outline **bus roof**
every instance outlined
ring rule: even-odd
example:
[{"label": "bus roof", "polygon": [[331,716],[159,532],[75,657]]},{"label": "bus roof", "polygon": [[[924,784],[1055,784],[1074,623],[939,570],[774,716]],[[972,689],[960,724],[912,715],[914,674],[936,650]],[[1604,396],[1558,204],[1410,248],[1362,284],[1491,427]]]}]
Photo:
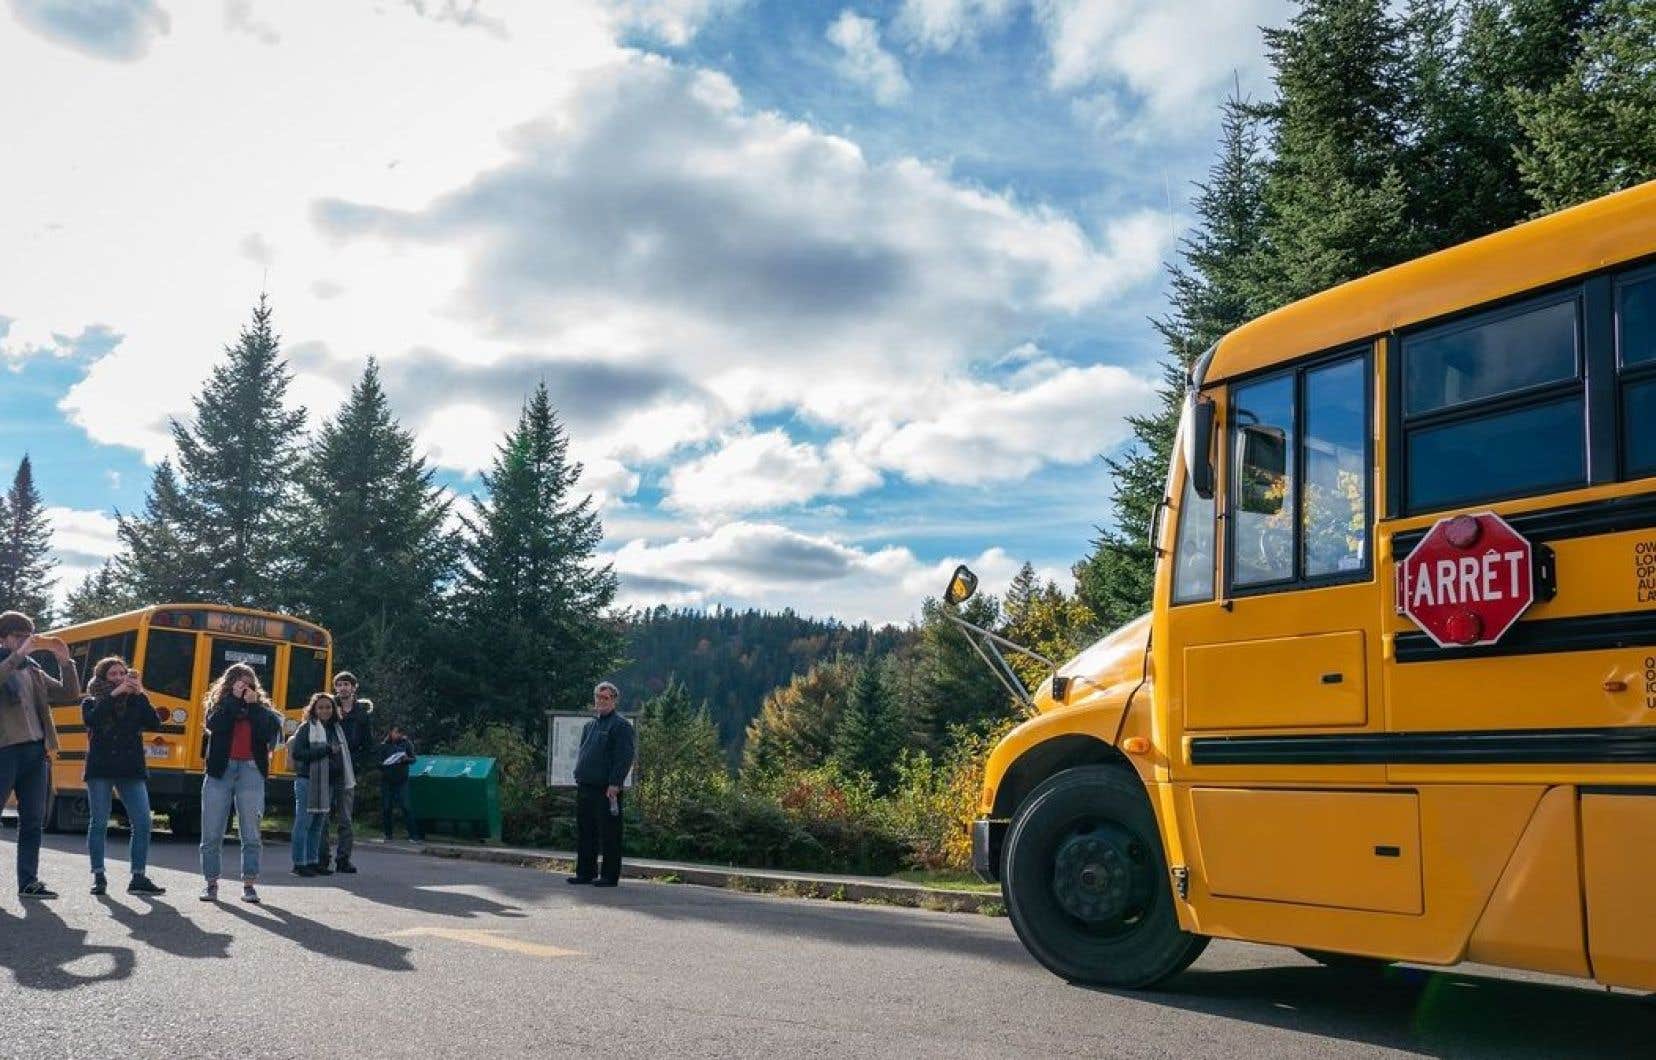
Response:
[{"label": "bus roof", "polygon": [[1241,326],[1221,339],[1203,382],[1215,382],[1253,372],[1298,357],[1366,339],[1656,253],[1656,180],[1347,282],[1278,309]]},{"label": "bus roof", "polygon": [[89,630],[105,626],[118,627],[133,624],[157,612],[186,610],[224,612],[257,617],[295,624],[326,634],[327,630],[317,623],[287,614],[230,605],[202,602],[156,604],[85,622],[56,628],[50,633],[60,636],[67,632]]}]

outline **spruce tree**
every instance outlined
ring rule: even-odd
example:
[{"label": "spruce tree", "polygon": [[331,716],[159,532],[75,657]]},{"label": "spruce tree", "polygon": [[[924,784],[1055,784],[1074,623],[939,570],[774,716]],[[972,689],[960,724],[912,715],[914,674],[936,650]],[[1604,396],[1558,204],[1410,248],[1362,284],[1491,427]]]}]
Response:
[{"label": "spruce tree", "polygon": [[704,704],[694,706],[685,685],[670,677],[660,693],[645,701],[640,713],[639,732],[640,776],[648,783],[670,783],[683,794],[684,787],[701,792],[718,786],[728,777],[717,731]]},{"label": "spruce tree", "polygon": [[1406,68],[1402,29],[1383,0],[1307,0],[1286,28],[1266,30],[1265,37],[1278,91],[1277,100],[1259,109],[1272,123],[1271,161],[1264,186],[1269,266],[1261,271],[1261,309],[1273,308],[1416,255],[1423,245],[1421,233],[1411,222],[1402,148],[1406,114]]},{"label": "spruce tree", "polygon": [[847,773],[863,773],[872,779],[878,791],[889,791],[895,779],[898,759],[907,742],[907,729],[900,707],[885,685],[878,659],[867,658],[858,665],[833,736],[833,761]]},{"label": "spruce tree", "polygon": [[121,613],[136,606],[127,595],[125,587],[121,583],[118,568],[113,560],[106,560],[98,569],[87,574],[79,584],[65,595],[64,624],[79,624]]},{"label": "spruce tree", "polygon": [[479,652],[473,694],[492,719],[511,723],[532,740],[542,738],[543,711],[588,701],[592,685],[618,661],[622,637],[604,615],[618,588],[611,566],[594,561],[602,530],[590,496],[573,495],[582,466],[568,458],[568,436],[557,418],[544,382],[523,408],[518,424],[498,449],[491,470],[482,476],[485,491],[467,518],[460,602],[469,641]]},{"label": "spruce tree", "polygon": [[1074,567],[1078,596],[1104,629],[1116,628],[1150,609],[1155,561],[1147,540],[1151,514],[1164,489],[1190,363],[1207,347],[1263,309],[1262,252],[1264,163],[1261,156],[1259,116],[1245,100],[1235,95],[1224,104],[1218,156],[1192,202],[1198,222],[1181,242],[1182,261],[1170,268],[1170,314],[1154,322],[1168,350],[1156,411],[1129,419],[1135,443],[1122,457],[1105,459],[1112,474],[1113,526],[1101,529],[1090,554]]},{"label": "spruce tree", "polygon": [[163,459],[154,471],[143,511],[135,516],[118,516],[118,536],[124,547],[114,560],[114,581],[134,606],[211,600],[213,594],[207,573],[199,561],[186,510],[187,503],[170,459]]},{"label": "spruce tree", "polygon": [[405,682],[401,677],[420,659],[427,670],[431,665],[432,635],[446,620],[443,592],[454,573],[459,541],[445,527],[450,504],[423,458],[416,455],[413,436],[395,421],[380,381],[378,366],[371,358],[345,403],[314,437],[300,465],[300,513],[294,541],[298,561],[296,579],[299,608],[332,631],[336,657],[381,698],[416,696],[419,702],[399,702],[399,710],[412,719],[427,719],[434,681]]},{"label": "spruce tree", "polygon": [[[916,683],[917,701],[904,706],[904,715],[912,720],[924,742],[935,749],[944,746],[951,729],[957,726],[973,727],[1012,716],[1015,712],[1011,697],[967,639],[964,632],[945,619],[936,600],[925,601],[919,640],[914,657],[921,679]],[[960,608],[961,617],[981,628],[997,629],[1000,617],[997,599],[986,595],[973,598]]]},{"label": "spruce tree", "polygon": [[193,547],[187,574],[198,591],[224,603],[280,610],[291,598],[298,447],[305,418],[304,410],[284,407],[292,375],[281,353],[268,300],[262,294],[250,321],[194,400],[190,422],[173,421],[172,430],[182,480],[181,534]]},{"label": "spruce tree", "polygon": [[1656,0],[1605,0],[1598,10],[1595,24],[1582,33],[1580,52],[1562,79],[1547,89],[1516,93],[1519,118],[1530,140],[1518,153],[1522,180],[1543,211],[1555,210],[1656,178]]},{"label": "spruce tree", "polygon": [[41,629],[52,625],[52,593],[56,563],[51,554],[51,528],[40,493],[35,485],[30,457],[26,453],[20,462],[11,485],[0,508],[0,610],[15,610],[30,615]]}]

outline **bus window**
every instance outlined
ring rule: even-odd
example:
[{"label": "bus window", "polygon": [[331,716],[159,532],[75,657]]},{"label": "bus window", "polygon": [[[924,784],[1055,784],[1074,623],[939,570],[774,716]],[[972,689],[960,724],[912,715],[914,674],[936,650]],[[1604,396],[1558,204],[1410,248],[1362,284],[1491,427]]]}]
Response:
[{"label": "bus window", "polygon": [[327,690],[326,652],[293,645],[290,649],[288,676],[286,687],[284,709],[292,710],[304,707],[313,693]]},{"label": "bus window", "polygon": [[1534,494],[1586,483],[1586,443],[1584,393],[1579,365],[1578,298],[1573,295],[1482,314],[1403,338],[1405,505],[1409,512],[1429,511],[1477,501]]},{"label": "bus window", "polygon": [[147,636],[142,678],[145,687],[152,692],[188,701],[192,694],[197,634],[157,629],[151,629]]},{"label": "bus window", "polygon": [[212,639],[209,680],[214,682],[230,665],[240,663],[250,666],[255,672],[261,685],[268,695],[273,687],[275,644],[240,641],[216,637]]},{"label": "bus window", "polygon": [[1304,481],[1302,515],[1303,578],[1353,573],[1365,568],[1367,552],[1367,453],[1366,448],[1367,360],[1359,357],[1309,371],[1305,375]]},{"label": "bus window", "polygon": [[1626,476],[1630,478],[1656,474],[1656,272],[1647,272],[1644,276],[1619,284],[1617,300],[1617,343],[1624,383],[1622,397],[1623,460]]},{"label": "bus window", "polygon": [[1202,499],[1195,490],[1194,477],[1187,473],[1178,514],[1178,524],[1175,548],[1173,603],[1186,603],[1212,600],[1214,593],[1215,502],[1212,498]]},{"label": "bus window", "polygon": [[133,661],[137,644],[136,630],[94,639],[87,643],[88,663],[91,667],[106,657],[118,656],[129,664]]},{"label": "bus window", "polygon": [[1242,587],[1291,579],[1294,574],[1294,540],[1296,491],[1290,454],[1294,451],[1294,375],[1288,374],[1237,388],[1234,398],[1235,448],[1236,459],[1232,497],[1235,584]]}]

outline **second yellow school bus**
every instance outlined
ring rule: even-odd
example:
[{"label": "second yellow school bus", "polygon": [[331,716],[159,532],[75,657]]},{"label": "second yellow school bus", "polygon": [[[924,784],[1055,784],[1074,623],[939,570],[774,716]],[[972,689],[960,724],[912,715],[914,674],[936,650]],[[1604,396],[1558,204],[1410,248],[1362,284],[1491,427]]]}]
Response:
[{"label": "second yellow school bus", "polygon": [[[84,682],[90,682],[90,668],[101,658],[118,654],[138,671],[152,703],[171,712],[162,732],[145,734],[151,801],[157,812],[167,814],[174,835],[198,835],[204,756],[204,698],[212,682],[232,663],[250,665],[291,729],[312,693],[327,690],[332,662],[331,635],[320,626],[292,616],[215,604],[160,604],[51,632],[67,644]],[[88,740],[79,707],[56,707],[53,712],[62,748],[54,761],[47,827],[57,830],[85,828],[87,811],[83,773]],[[293,783],[283,750],[272,757],[269,805],[279,805]],[[53,666],[49,654],[40,654],[43,665]]]},{"label": "second yellow school bus", "polygon": [[[1155,537],[1154,610],[1065,664],[1033,694],[1035,713],[991,752],[973,839],[976,868],[1001,882],[1012,922],[1029,951],[1050,969],[1072,980],[1141,987],[1177,974],[1216,936],[1295,947],[1325,961],[1483,962],[1656,991],[1656,984],[1656,455],[1656,181],[1345,284],[1275,311],[1227,335],[1195,365]],[[1534,549],[1531,585],[1515,584],[1516,555]],[[1444,626],[1410,616],[1449,602]],[[1427,569],[1415,549],[1451,550]],[[958,602],[974,581],[961,575],[948,594]]]}]

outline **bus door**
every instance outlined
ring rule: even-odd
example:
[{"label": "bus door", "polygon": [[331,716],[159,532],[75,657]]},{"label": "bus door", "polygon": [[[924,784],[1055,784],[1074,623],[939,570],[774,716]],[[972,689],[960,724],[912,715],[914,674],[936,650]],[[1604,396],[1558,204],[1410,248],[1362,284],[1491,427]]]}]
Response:
[{"label": "bus door", "polygon": [[1180,566],[1208,516],[1185,483],[1169,596],[1163,683],[1171,684],[1169,760],[1192,901],[1224,924],[1267,939],[1308,920],[1281,917],[1285,905],[1345,912],[1341,915],[1418,914],[1422,908],[1418,811],[1412,794],[1387,791],[1384,767],[1362,753],[1363,736],[1384,730],[1378,695],[1380,605],[1371,537],[1374,478],[1374,355],[1367,344],[1231,383],[1217,398],[1222,404],[1220,514],[1210,534],[1221,557],[1217,592]]},{"label": "bus door", "polygon": [[[1656,988],[1656,917],[1649,915],[1648,877],[1627,854],[1656,844],[1656,481],[1656,417],[1640,410],[1656,406],[1656,268],[1601,276],[1521,302],[1402,335],[1390,423],[1393,476],[1388,505],[1398,517],[1386,530],[1393,564],[1402,563],[1439,519],[1492,511],[1531,543],[1536,558],[1531,604],[1494,643],[1445,646],[1387,605],[1386,708],[1395,742],[1388,770],[1392,781],[1452,793],[1467,830],[1502,835],[1505,870],[1490,907],[1523,929],[1525,965],[1587,975],[1581,940],[1589,941],[1593,971],[1601,979]],[[1470,794],[1503,787],[1526,795],[1502,818]],[[1500,580],[1446,584],[1451,593],[1509,589]],[[1475,937],[1472,958],[1511,963],[1511,953],[1479,949]],[[1489,601],[1456,600],[1477,611]]]},{"label": "bus door", "polygon": [[198,634],[191,631],[169,629],[150,625],[143,631],[142,652],[137,661],[146,691],[153,704],[168,709],[169,716],[159,736],[147,736],[145,744],[148,765],[152,771],[182,771],[200,768],[199,744],[203,715],[197,681]]}]

